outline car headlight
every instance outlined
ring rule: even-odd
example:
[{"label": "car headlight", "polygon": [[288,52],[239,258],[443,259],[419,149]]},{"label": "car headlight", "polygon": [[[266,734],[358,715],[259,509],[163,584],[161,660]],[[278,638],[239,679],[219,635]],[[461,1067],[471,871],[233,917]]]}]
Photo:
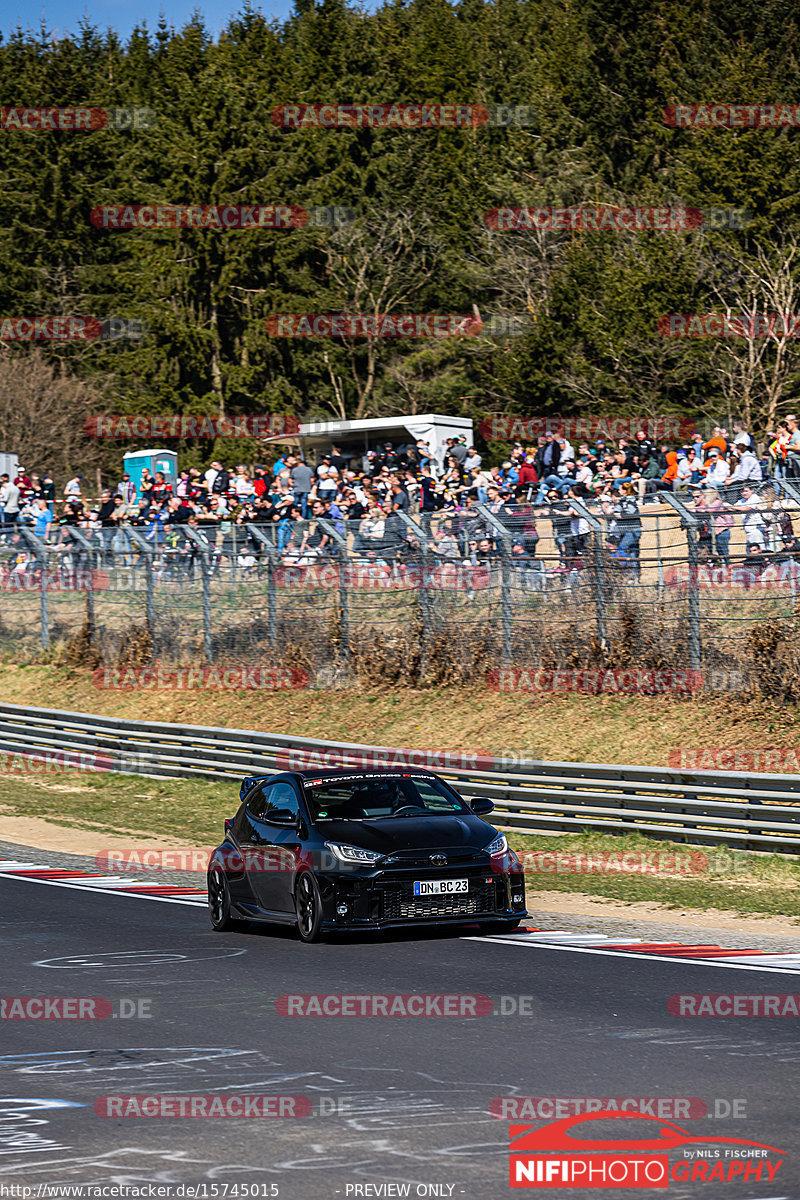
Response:
[{"label": "car headlight", "polygon": [[506,836],[500,833],[484,850],[492,856],[499,854],[504,853],[508,850],[508,844]]},{"label": "car headlight", "polygon": [[385,855],[358,847],[345,844],[326,842],[324,846],[331,851],[336,858],[343,862],[349,863],[374,864],[381,860]]}]

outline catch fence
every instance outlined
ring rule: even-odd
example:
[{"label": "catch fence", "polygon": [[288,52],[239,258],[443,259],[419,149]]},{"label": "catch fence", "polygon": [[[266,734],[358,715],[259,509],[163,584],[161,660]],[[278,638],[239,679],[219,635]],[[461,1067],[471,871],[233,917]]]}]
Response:
[{"label": "catch fence", "polygon": [[800,517],[800,493],[785,483],[780,496],[766,483],[747,507],[730,503],[712,513],[683,494],[652,497],[633,515],[572,497],[557,505],[471,503],[457,513],[370,515],[361,520],[313,519],[294,523],[193,525],[88,531],[62,526],[56,542],[45,544],[28,529],[17,527],[0,548],[0,646],[18,657],[66,648],[72,662],[93,665],[236,663],[302,667],[319,686],[343,685],[354,676],[410,683],[482,680],[501,669],[580,670],[599,667],[701,672],[711,690],[742,691],[757,685],[784,695],[794,664],[800,570],[800,542],[795,549],[794,530]]}]

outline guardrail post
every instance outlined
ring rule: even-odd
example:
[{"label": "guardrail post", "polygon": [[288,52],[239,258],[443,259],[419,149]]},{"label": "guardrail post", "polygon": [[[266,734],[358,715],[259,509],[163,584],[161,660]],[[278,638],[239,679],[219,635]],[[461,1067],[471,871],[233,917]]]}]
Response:
[{"label": "guardrail post", "polygon": [[664,492],[661,497],[681,515],[681,527],[686,530],[687,546],[687,556],[689,571],[688,600],[689,635],[689,647],[690,669],[699,670],[702,665],[702,650],[699,593],[698,519],[677,497],[674,493]]},{"label": "guardrail post", "polygon": [[606,635],[606,624],[607,608],[605,582],[605,551],[603,539],[604,525],[600,519],[592,514],[580,500],[573,498],[566,500],[569,506],[587,521],[593,534],[594,583],[597,637],[600,645],[604,650],[607,644]]},{"label": "guardrail post", "polygon": [[33,548],[35,555],[41,566],[40,613],[40,637],[42,649],[48,649],[50,640],[49,633],[48,599],[47,590],[47,546],[25,525],[19,526],[25,538]]},{"label": "guardrail post", "polygon": [[511,532],[484,503],[477,502],[475,508],[489,525],[500,535],[501,547],[501,614],[503,641],[502,661],[505,666],[513,660],[513,640],[511,588]]},{"label": "guardrail post", "polygon": [[339,590],[339,622],[340,626],[339,649],[343,658],[347,660],[351,657],[350,644],[349,603],[348,581],[349,567],[349,548],[345,537],[341,535],[333,522],[326,518],[318,517],[315,522],[337,543],[340,552],[338,570]]}]

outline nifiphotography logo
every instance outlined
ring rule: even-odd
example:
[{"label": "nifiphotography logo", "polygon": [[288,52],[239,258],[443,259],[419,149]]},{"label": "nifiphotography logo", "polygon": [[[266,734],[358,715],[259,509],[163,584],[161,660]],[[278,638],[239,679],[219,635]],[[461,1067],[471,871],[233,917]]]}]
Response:
[{"label": "nifiphotography logo", "polygon": [[[635,1113],[609,1110],[572,1116],[538,1127],[510,1124],[510,1187],[549,1188],[668,1188],[671,1182],[772,1182],[782,1166],[784,1152],[771,1145],[743,1139],[691,1134],[681,1126]],[[627,1122],[619,1137],[609,1137],[608,1121]]]}]

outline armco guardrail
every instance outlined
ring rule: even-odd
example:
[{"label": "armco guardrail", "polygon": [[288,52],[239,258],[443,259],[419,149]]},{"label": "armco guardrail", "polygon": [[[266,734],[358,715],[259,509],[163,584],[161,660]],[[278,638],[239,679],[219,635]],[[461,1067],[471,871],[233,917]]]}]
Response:
[{"label": "armco guardrail", "polygon": [[[520,760],[509,770],[502,760],[478,760],[492,769],[473,769],[468,761],[455,766],[442,751],[440,764],[423,750],[415,763],[412,752],[252,731],[129,720],[53,709],[31,709],[0,702],[0,751],[23,754],[47,751],[102,755],[109,770],[155,776],[237,780],[249,773],[267,774],[297,766],[377,765],[382,754],[388,764],[428,766],[456,784],[467,797],[486,796],[494,801],[500,824],[531,832],[591,829],[612,833],[638,832],[655,838],[793,853],[800,852],[800,776],[780,774],[692,773],[643,767]],[[236,803],[236,790],[231,790],[231,804]]]}]

